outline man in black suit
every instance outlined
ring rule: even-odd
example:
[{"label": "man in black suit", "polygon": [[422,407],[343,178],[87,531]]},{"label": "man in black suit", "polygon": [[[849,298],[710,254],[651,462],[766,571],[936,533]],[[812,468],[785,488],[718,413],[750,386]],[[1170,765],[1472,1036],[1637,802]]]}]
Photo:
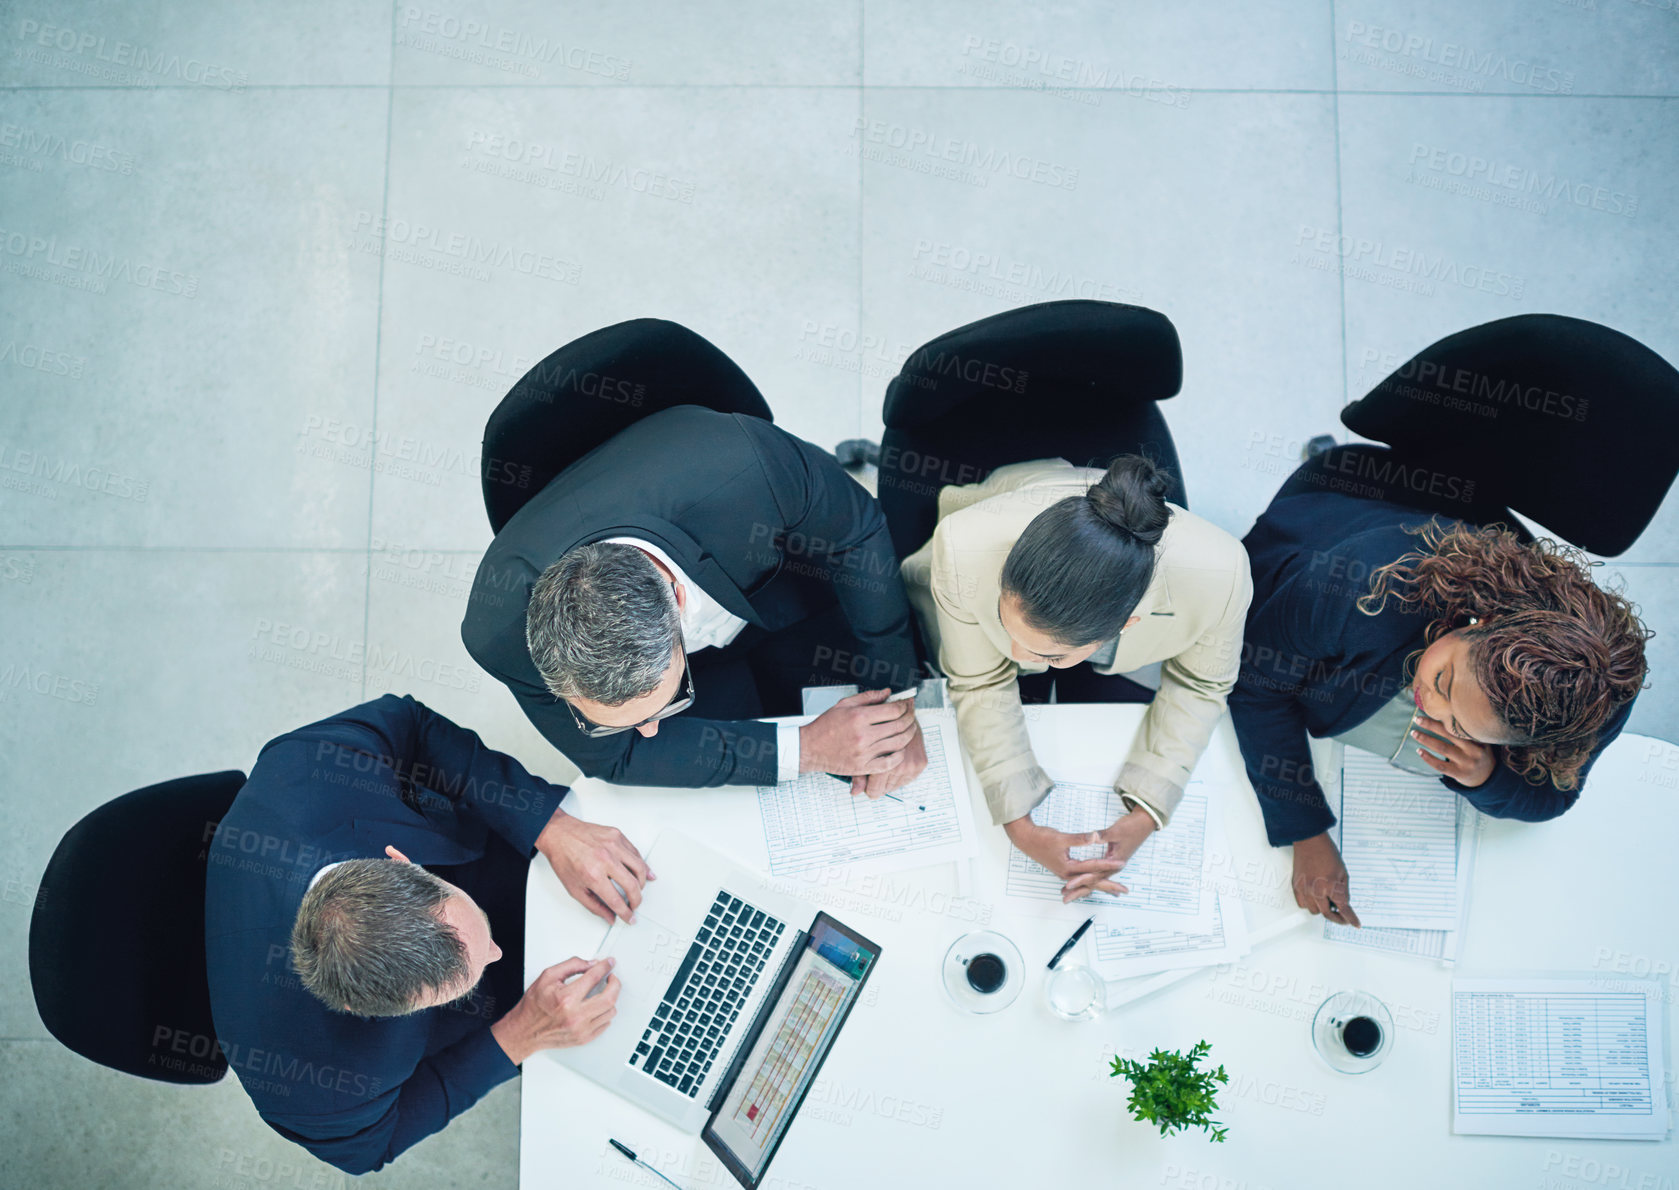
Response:
[{"label": "man in black suit", "polygon": [[[638,420],[562,472],[506,522],[479,567],[462,628],[463,641],[477,662],[507,685],[538,730],[587,775],[623,784],[693,787],[726,784],[771,784],[807,770],[853,776],[853,791],[878,796],[917,776],[927,762],[910,701],[886,703],[887,692],[912,686],[918,677],[910,612],[879,505],[828,454],[759,418],[679,405]],[[800,728],[754,722],[759,716],[797,714],[801,686],[854,682],[867,688]]]}]

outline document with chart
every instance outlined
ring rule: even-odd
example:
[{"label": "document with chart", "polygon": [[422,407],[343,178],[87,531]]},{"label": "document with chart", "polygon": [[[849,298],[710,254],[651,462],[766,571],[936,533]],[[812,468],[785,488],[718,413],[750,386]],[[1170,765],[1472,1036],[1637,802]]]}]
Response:
[{"label": "document with chart", "polygon": [[772,874],[784,877],[838,866],[858,874],[892,872],[975,856],[977,837],[952,712],[919,712],[928,765],[919,778],[893,791],[895,798],[852,795],[849,783],[822,773],[806,773],[789,782],[757,787],[757,798]]},{"label": "document with chart", "polygon": [[1670,1130],[1663,1058],[1662,987],[1658,981],[1592,977],[1567,979],[1455,980],[1452,991],[1454,1133],[1563,1138],[1663,1139]]},{"label": "document with chart", "polygon": [[[1453,965],[1462,935],[1462,923],[1467,918],[1469,892],[1477,846],[1481,815],[1466,799],[1458,798],[1456,863],[1460,921],[1452,929],[1415,929],[1366,925],[1360,929],[1325,920],[1322,927],[1323,938],[1331,942],[1409,956],[1436,960],[1445,965]],[[1364,907],[1355,900],[1352,908],[1362,915]]]},{"label": "document with chart", "polygon": [[1349,891],[1353,907],[1364,926],[1438,930],[1455,930],[1462,906],[1458,868],[1458,828],[1459,796],[1435,778],[1403,772],[1373,754],[1348,747],[1343,758],[1341,812],[1331,836],[1336,838],[1349,876]]},{"label": "document with chart", "polygon": [[[1011,845],[1003,890],[1010,908],[1035,915],[1060,917],[1095,912],[1099,923],[1139,925],[1199,933],[1212,929],[1217,915],[1217,899],[1203,873],[1208,859],[1209,786],[1193,778],[1166,827],[1148,836],[1115,880],[1129,890],[1125,895],[1097,892],[1068,907],[1060,901],[1064,881]],[[1059,781],[1031,813],[1034,823],[1067,833],[1083,833],[1107,828],[1126,812],[1112,787]],[[1105,844],[1074,847],[1069,854],[1074,860],[1096,858],[1105,852]]]}]

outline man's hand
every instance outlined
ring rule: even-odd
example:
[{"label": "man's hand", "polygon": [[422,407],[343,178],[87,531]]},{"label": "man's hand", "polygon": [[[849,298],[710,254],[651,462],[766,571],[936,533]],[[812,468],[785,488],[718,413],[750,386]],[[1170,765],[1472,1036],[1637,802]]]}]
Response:
[{"label": "man's hand", "polygon": [[[1120,871],[1140,846],[1157,828],[1153,819],[1146,811],[1139,808],[1130,811],[1105,830],[1096,833],[1093,837],[1106,844],[1106,851],[1100,860],[1118,863],[1114,871]],[[1095,872],[1087,872],[1072,876],[1063,887],[1063,903],[1081,898],[1093,891],[1103,891],[1118,894],[1126,892],[1125,888]]]},{"label": "man's hand", "polygon": [[1327,833],[1296,842],[1293,846],[1293,888],[1297,904],[1315,915],[1321,915],[1332,921],[1357,927],[1361,924],[1349,904],[1348,874],[1336,845]]},{"label": "man's hand", "polygon": [[644,883],[656,878],[632,844],[615,828],[584,822],[558,808],[535,842],[537,848],[548,860],[568,893],[588,910],[609,923],[616,917],[628,923],[634,923],[634,910],[640,905]]},{"label": "man's hand", "polygon": [[800,771],[820,771],[849,776],[883,774],[895,768],[905,759],[905,749],[919,733],[912,698],[887,704],[889,690],[864,691],[841,700],[800,730]]},{"label": "man's hand", "polygon": [[514,1065],[521,1065],[532,1053],[545,1049],[582,1045],[602,1033],[616,1015],[616,1001],[621,986],[618,977],[610,973],[615,961],[609,957],[591,963],[574,956],[544,970],[509,1012],[491,1026],[491,1032]]},{"label": "man's hand", "polygon": [[1411,730],[1410,736],[1424,762],[1434,769],[1468,787],[1478,787],[1490,777],[1498,762],[1496,749],[1492,746],[1450,735],[1442,723],[1419,713],[1418,723],[1434,736]]},{"label": "man's hand", "polygon": [[914,720],[912,712],[912,721],[915,725],[913,736],[902,751],[900,763],[885,772],[864,776],[853,776],[851,791],[853,795],[862,794],[872,799],[876,799],[912,781],[924,771],[928,763],[924,746],[924,738],[918,722]]},{"label": "man's hand", "polygon": [[[1129,889],[1108,879],[1123,866],[1123,860],[1104,856],[1087,860],[1073,860],[1069,854],[1070,848],[1106,843],[1102,831],[1073,834],[1061,832],[1037,824],[1027,815],[1006,823],[1004,829],[1014,846],[1068,884],[1063,889],[1063,903],[1080,898],[1098,889],[1123,894]],[[1072,880],[1087,875],[1095,878],[1091,884],[1072,889]]]}]

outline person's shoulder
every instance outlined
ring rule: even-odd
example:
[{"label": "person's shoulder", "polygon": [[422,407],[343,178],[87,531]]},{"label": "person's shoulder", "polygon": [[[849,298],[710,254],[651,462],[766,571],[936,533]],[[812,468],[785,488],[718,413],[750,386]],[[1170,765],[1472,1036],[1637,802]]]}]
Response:
[{"label": "person's shoulder", "polygon": [[[995,553],[1007,554],[1031,520],[1054,500],[1045,498],[1052,492],[1042,487],[1021,488],[1017,487],[995,493],[944,514],[938,519],[933,538],[935,553],[956,557]],[[1054,495],[1054,499],[1060,499],[1064,493]]]},{"label": "person's shoulder", "polygon": [[540,572],[520,548],[498,535],[484,555],[474,575],[461,625],[461,639],[471,657],[486,668],[499,663],[504,648],[523,649],[525,620],[533,588]]},{"label": "person's shoulder", "polygon": [[1168,503],[1170,517],[1161,538],[1160,564],[1170,569],[1246,573],[1248,566],[1247,553],[1240,539],[1211,521],[1177,505]]},{"label": "person's shoulder", "polygon": [[1269,528],[1282,531],[1285,537],[1314,542],[1325,552],[1381,553],[1396,544],[1401,546],[1394,557],[1415,547],[1418,529],[1432,521],[1447,529],[1460,523],[1447,516],[1394,503],[1329,492],[1304,492],[1274,502],[1261,516],[1254,529]]},{"label": "person's shoulder", "polygon": [[[747,414],[723,412],[700,405],[684,404],[653,411],[617,431],[599,450],[605,453],[600,461],[617,460],[622,456],[642,461],[654,457],[691,461],[713,457],[718,451],[746,451],[749,443],[772,442],[792,437],[769,421]],[[592,480],[598,476],[594,471],[579,472],[576,478]],[[565,471],[556,480],[565,480]]]}]

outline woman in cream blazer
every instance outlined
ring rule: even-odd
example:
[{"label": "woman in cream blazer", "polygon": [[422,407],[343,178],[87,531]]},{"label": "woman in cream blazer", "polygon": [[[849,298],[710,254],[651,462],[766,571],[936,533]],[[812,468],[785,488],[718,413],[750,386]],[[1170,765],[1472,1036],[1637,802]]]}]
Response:
[{"label": "woman in cream blazer", "polygon": [[[1098,891],[1123,892],[1112,878],[1149,834],[1168,823],[1236,681],[1243,626],[1252,591],[1247,557],[1239,540],[1164,498],[1170,480],[1148,460],[1133,455],[1119,457],[1105,472],[1052,458],[1000,467],[983,483],[942,489],[934,537],[902,564],[905,583],[939,667],[947,678],[961,734],[992,813],[1016,847],[1064,879],[1064,901]],[[1160,662],[1160,683],[1115,781],[1126,812],[1105,830],[1072,835],[1037,825],[1029,815],[1054,784],[1033,756],[1022,705],[1020,677],[1088,664],[1098,675],[1122,675]],[[1070,847],[1106,843],[1102,858],[1075,862]]]}]

